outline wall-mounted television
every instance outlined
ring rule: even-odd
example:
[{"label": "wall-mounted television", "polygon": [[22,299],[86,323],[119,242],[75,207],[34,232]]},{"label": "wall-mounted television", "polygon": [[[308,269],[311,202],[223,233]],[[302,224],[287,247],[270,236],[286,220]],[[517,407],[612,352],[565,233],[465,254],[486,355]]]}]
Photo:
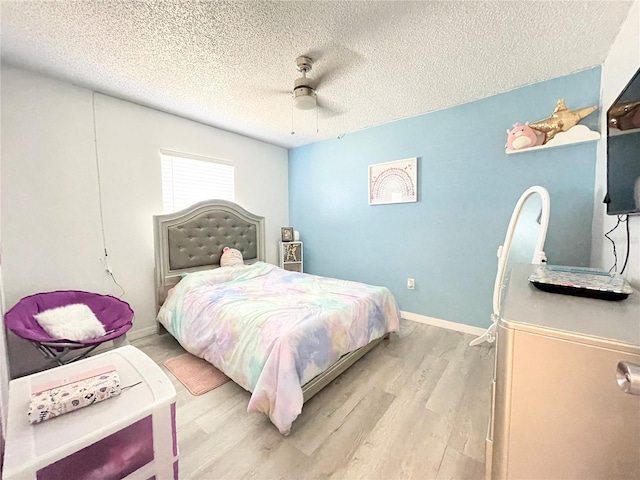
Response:
[{"label": "wall-mounted television", "polygon": [[632,214],[640,214],[640,68],[607,112],[607,195],[605,201],[607,205],[607,213],[611,215]]}]

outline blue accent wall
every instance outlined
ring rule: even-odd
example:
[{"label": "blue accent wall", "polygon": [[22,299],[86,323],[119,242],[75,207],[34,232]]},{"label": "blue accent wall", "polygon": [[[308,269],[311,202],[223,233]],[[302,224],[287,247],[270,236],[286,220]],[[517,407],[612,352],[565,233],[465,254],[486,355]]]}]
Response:
[{"label": "blue accent wall", "polygon": [[[516,122],[537,121],[550,115],[558,98],[564,98],[569,110],[599,104],[600,86],[600,66],[459,106],[395,122],[298,148],[289,150],[290,224],[299,232],[304,244],[305,272],[386,286],[393,292],[402,310],[475,326],[488,327],[492,305],[492,293],[497,267],[496,249],[503,242],[512,211],[520,195],[531,185],[542,185],[550,192],[551,215],[545,250],[550,263],[581,266],[589,265],[595,176],[596,142],[586,143],[509,155],[505,154],[506,131]],[[418,156],[418,203],[368,206],[368,165]],[[598,112],[581,122],[597,130]],[[415,278],[416,290],[406,289],[407,277]]]}]

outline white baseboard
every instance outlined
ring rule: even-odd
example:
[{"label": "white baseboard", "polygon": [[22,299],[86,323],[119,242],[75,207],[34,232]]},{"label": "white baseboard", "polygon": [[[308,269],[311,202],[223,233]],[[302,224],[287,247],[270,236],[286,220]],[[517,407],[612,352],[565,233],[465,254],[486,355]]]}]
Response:
[{"label": "white baseboard", "polygon": [[[131,330],[126,333],[126,339],[127,343],[148,336],[155,334],[157,330],[155,326],[153,326],[131,331]],[[113,341],[108,341],[100,345],[95,349],[91,352],[90,356],[93,356],[111,350],[116,347]]]},{"label": "white baseboard", "polygon": [[[447,329],[474,335],[480,335],[484,333],[486,329],[436,318],[410,312],[401,311],[401,317],[404,319],[424,324],[431,325]],[[127,332],[127,341],[134,341],[157,333],[157,326],[151,326]]]},{"label": "white baseboard", "polygon": [[401,311],[401,318],[419,323],[420,323],[439,327],[460,332],[478,336],[483,334],[487,329],[482,328],[436,318],[410,312]]},{"label": "white baseboard", "polygon": [[143,328],[127,332],[127,339],[129,342],[137,340],[141,338],[149,336],[157,333],[157,327],[155,324],[154,326],[148,327]]},{"label": "white baseboard", "polygon": [[[487,330],[482,328],[445,320],[405,311],[401,311],[401,317],[404,319],[424,324],[431,325],[443,328],[473,335],[481,335]],[[157,333],[157,326],[151,326],[127,332],[127,341],[134,341]]]}]

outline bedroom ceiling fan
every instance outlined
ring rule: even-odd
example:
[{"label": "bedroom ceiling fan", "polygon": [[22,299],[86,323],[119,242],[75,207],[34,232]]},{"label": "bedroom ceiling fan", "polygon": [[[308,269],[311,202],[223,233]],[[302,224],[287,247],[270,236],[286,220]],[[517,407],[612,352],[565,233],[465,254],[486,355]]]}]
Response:
[{"label": "bedroom ceiling fan", "polygon": [[311,58],[306,56],[299,56],[296,60],[297,69],[303,76],[294,80],[294,86],[292,91],[293,99],[293,103],[296,108],[302,110],[310,110],[317,107],[317,95],[314,86],[313,80],[307,77],[307,74],[311,71],[313,62]]},{"label": "bedroom ceiling fan", "polygon": [[309,55],[304,55],[296,58],[296,67],[302,76],[294,80],[293,89],[285,92],[292,97],[292,127],[291,134],[295,136],[294,121],[294,110],[310,111],[315,109],[316,117],[316,132],[319,132],[318,123],[318,111],[322,110],[324,116],[336,116],[345,113],[338,109],[328,106],[325,101],[319,102],[317,92],[319,85],[324,82],[325,75],[321,75],[313,79],[306,76],[312,69],[314,60]]},{"label": "bedroom ceiling fan", "polygon": [[[292,90],[277,90],[278,93],[285,93],[293,99],[292,108],[299,110],[307,110],[320,109],[325,116],[335,116],[344,113],[342,110],[328,105],[327,99],[318,100],[317,90],[322,86],[325,86],[331,79],[327,77],[328,71],[312,79],[307,76],[312,69],[314,61],[311,55],[303,55],[296,58],[296,69],[303,75],[295,80]],[[317,60],[320,54],[318,53],[313,55]],[[337,72],[333,71],[331,73],[335,74]]]}]

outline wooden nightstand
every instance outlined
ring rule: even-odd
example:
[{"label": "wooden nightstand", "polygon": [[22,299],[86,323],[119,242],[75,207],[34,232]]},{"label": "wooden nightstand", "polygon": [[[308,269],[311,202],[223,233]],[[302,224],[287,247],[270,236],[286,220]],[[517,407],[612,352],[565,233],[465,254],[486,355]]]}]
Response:
[{"label": "wooden nightstand", "polygon": [[287,270],[303,273],[303,243],[299,241],[295,242],[280,242],[279,255],[279,266]]}]

